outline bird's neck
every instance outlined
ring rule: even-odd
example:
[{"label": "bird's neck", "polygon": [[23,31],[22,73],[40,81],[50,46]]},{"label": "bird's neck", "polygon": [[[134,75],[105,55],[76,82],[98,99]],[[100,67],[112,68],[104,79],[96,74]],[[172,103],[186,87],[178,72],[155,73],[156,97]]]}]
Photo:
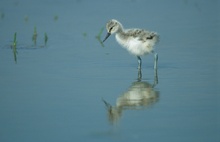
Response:
[{"label": "bird's neck", "polygon": [[117,32],[116,34],[118,38],[125,40],[127,38],[126,33],[123,28],[122,26]]},{"label": "bird's neck", "polygon": [[117,33],[121,34],[119,33],[124,33],[124,30],[122,25],[120,23],[120,27],[119,25],[117,32]]}]

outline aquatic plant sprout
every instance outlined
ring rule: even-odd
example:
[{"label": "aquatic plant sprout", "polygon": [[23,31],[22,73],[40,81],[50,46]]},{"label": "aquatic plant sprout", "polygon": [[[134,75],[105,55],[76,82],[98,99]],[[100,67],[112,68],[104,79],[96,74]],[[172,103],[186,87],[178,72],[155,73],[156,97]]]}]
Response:
[{"label": "aquatic plant sprout", "polygon": [[48,37],[47,33],[45,31],[44,36],[44,41],[45,47],[47,45]]},{"label": "aquatic plant sprout", "polygon": [[15,31],[14,36],[13,45],[12,46],[14,58],[15,63],[17,63],[17,55],[18,51],[17,53],[17,47],[16,49],[17,45],[17,41],[16,37],[17,33]]},{"label": "aquatic plant sprout", "polygon": [[34,41],[34,46],[36,46],[37,40],[37,34],[36,25],[34,28],[34,32],[32,38],[33,43]]},{"label": "aquatic plant sprout", "polygon": [[104,27],[102,27],[96,37],[97,41],[98,40],[102,47],[104,47],[104,45],[101,39],[101,36],[104,30]]}]

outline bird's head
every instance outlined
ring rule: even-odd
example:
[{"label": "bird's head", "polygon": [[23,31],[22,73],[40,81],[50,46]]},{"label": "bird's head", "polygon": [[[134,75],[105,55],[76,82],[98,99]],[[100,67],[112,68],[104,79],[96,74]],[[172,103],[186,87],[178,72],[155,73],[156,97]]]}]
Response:
[{"label": "bird's head", "polygon": [[114,19],[110,20],[108,23],[107,21],[106,28],[108,33],[107,34],[104,40],[103,41],[103,42],[112,34],[116,33],[120,30],[122,30],[122,26],[121,23]]}]

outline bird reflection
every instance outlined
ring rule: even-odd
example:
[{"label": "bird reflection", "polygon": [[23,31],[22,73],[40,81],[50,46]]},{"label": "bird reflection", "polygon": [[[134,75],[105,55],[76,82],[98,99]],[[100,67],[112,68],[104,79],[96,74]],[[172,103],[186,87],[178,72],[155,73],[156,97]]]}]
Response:
[{"label": "bird reflection", "polygon": [[122,115],[122,112],[125,110],[136,110],[140,109],[145,108],[154,104],[158,101],[159,97],[159,91],[155,91],[154,88],[158,83],[158,79],[157,72],[155,72],[154,81],[153,85],[145,81],[142,81],[142,77],[141,70],[139,70],[138,73],[138,77],[137,81],[133,82],[126,92],[119,96],[116,101],[116,105],[114,106],[113,106],[106,101],[104,99],[103,101],[107,109],[108,113],[108,118],[110,123],[114,124],[118,122]]}]

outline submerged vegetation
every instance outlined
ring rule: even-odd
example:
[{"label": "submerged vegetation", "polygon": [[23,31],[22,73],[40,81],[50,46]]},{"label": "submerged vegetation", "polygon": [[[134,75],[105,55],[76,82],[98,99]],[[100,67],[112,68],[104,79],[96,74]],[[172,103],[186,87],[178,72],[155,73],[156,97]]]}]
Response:
[{"label": "submerged vegetation", "polygon": [[3,11],[2,13],[0,10],[0,19],[4,19],[5,15]]},{"label": "submerged vegetation", "polygon": [[47,45],[48,37],[46,31],[44,34],[44,45],[46,46]]},{"label": "submerged vegetation", "polygon": [[87,33],[85,32],[82,34],[85,39],[87,37]]},{"label": "submerged vegetation", "polygon": [[[20,46],[16,43],[18,43],[17,40],[17,32],[15,32],[13,37],[14,37],[13,41],[10,46],[12,50],[14,59],[14,62],[17,63],[17,56],[18,54],[17,49],[24,48],[28,48],[28,49],[32,48],[45,47],[47,46],[49,37],[48,36],[47,32],[43,32],[45,33],[42,35],[37,31],[37,26],[34,26],[32,35],[29,36],[31,36],[32,44],[33,45]],[[103,48],[104,46],[104,44],[103,44],[101,39],[103,31],[104,31],[104,27],[101,27],[99,31],[95,37]],[[27,23],[29,22],[29,16],[27,15],[26,14],[23,18],[24,22]],[[5,17],[5,13],[1,11],[0,12],[0,19],[4,19]],[[88,33],[87,32],[83,32],[82,34],[84,38],[86,38],[88,37]],[[57,21],[59,19],[58,15],[55,15],[53,18],[54,21]],[[43,35],[41,45],[37,44],[41,41],[39,41],[39,36],[41,39],[41,35],[42,37]]]},{"label": "submerged vegetation", "polygon": [[[10,46],[13,52],[14,60],[16,64],[17,62],[17,53],[18,55],[17,48],[17,32],[15,32],[14,35],[13,43],[10,45],[12,46]],[[37,38],[37,31],[35,26],[34,28],[34,32],[32,36],[32,41],[34,42],[34,48],[35,46],[36,48]],[[45,47],[47,44],[48,40],[48,36],[46,32],[44,34],[44,45],[38,47]],[[33,47],[33,46],[27,46],[29,47]]]},{"label": "submerged vegetation", "polygon": [[17,63],[17,52],[18,54],[17,49],[17,34],[15,31],[14,36],[14,38],[12,46],[14,58],[15,63]]},{"label": "submerged vegetation", "polygon": [[56,14],[53,19],[55,20],[53,21],[57,21],[59,18],[58,14],[57,16]]},{"label": "submerged vegetation", "polygon": [[35,25],[34,30],[34,32],[32,36],[32,41],[34,42],[34,46],[36,46],[37,40],[37,30]]},{"label": "submerged vegetation", "polygon": [[24,18],[24,21],[27,23],[29,20],[29,18],[27,14]]},{"label": "submerged vegetation", "polygon": [[104,47],[104,45],[101,39],[101,36],[104,30],[104,27],[102,27],[99,32],[96,36],[97,41],[98,40],[102,47]]},{"label": "submerged vegetation", "polygon": [[[36,25],[34,28],[34,32],[32,36],[32,41],[34,42],[34,46],[38,45],[37,44],[37,39],[38,35]],[[48,36],[46,32],[44,34],[44,45],[43,45],[39,47],[43,47],[47,45],[48,40]]]}]

